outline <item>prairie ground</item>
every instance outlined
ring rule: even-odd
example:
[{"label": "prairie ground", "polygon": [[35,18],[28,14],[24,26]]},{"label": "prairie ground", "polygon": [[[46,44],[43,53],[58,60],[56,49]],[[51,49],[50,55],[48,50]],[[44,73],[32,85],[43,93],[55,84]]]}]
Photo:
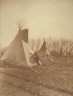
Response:
[{"label": "prairie ground", "polygon": [[50,61],[43,61],[43,65],[41,66],[37,66],[33,68],[33,69],[37,71],[38,72],[35,72],[32,70],[28,68],[0,68],[0,96],[73,96],[73,58],[68,58],[68,59],[62,62],[60,60],[59,62],[57,61],[53,63]]}]

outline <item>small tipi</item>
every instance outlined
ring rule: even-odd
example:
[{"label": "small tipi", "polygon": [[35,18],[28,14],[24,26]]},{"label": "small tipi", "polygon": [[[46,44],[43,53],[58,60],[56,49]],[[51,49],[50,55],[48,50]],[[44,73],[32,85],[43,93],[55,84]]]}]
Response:
[{"label": "small tipi", "polygon": [[52,62],[52,59],[50,53],[47,48],[45,39],[39,51],[36,52],[40,58],[42,60],[46,60],[50,59]]},{"label": "small tipi", "polygon": [[45,55],[49,55],[47,53],[47,49],[45,39],[40,49],[36,52],[40,58],[43,58],[47,56]]}]

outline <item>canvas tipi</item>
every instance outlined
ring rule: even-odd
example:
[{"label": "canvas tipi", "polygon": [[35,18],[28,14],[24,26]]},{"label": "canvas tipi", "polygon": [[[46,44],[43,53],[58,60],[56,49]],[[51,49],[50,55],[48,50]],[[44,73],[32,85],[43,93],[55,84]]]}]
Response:
[{"label": "canvas tipi", "polygon": [[45,39],[41,47],[36,53],[37,53],[39,57],[43,59],[43,58],[46,59],[45,57],[48,55],[47,52],[46,44]]},{"label": "canvas tipi", "polygon": [[39,51],[36,52],[40,58],[42,60],[46,60],[50,59],[52,61],[54,60],[52,59],[50,53],[47,48],[45,39]]},{"label": "canvas tipi", "polygon": [[11,64],[11,66],[24,66],[31,67],[37,65],[37,62],[36,64],[35,59],[33,55],[34,53],[28,45],[28,29],[23,29],[25,30],[19,30],[19,31],[15,38],[11,43],[6,51],[3,55],[0,60],[4,61],[9,64]]}]

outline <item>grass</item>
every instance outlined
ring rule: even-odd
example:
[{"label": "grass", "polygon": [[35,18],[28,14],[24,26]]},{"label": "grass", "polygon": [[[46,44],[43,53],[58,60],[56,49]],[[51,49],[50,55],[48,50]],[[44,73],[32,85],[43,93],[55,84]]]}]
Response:
[{"label": "grass", "polygon": [[[8,82],[10,82],[10,84],[14,84],[14,85],[20,86],[24,90],[24,92],[23,91],[21,91],[22,93],[21,94],[22,94],[22,96],[26,96],[26,95],[23,94],[27,93],[28,95],[27,96],[73,96],[73,60],[72,59],[68,58],[69,59],[61,63],[60,62],[51,63],[51,61],[43,61],[44,64],[43,64],[43,66],[41,67],[41,66],[35,67],[33,69],[38,71],[38,74],[27,68],[24,68],[24,69],[16,69],[16,68],[0,68],[0,72],[4,72],[12,75],[14,75],[20,78],[20,80],[17,79],[13,77],[10,76],[10,77],[4,74],[0,74],[0,77],[1,77],[1,75],[3,76],[3,79],[1,79]],[[19,91],[16,90],[20,90],[20,89],[18,89],[17,88],[15,89],[16,91],[11,91],[11,90],[14,90],[15,87],[11,87],[11,89],[10,92],[12,93],[12,92],[15,92],[13,96],[18,96]],[[8,88],[9,91],[9,87],[5,87],[9,85],[4,85],[4,88],[6,88],[4,89],[6,93],[7,88]],[[9,94],[7,93],[7,96],[12,96],[12,95],[10,95],[10,93]],[[4,93],[4,96],[6,96],[5,93]],[[1,94],[2,92],[0,92]],[[21,96],[20,94],[19,96]],[[25,91],[27,91],[25,92]],[[3,87],[2,87],[3,88]],[[4,92],[4,91],[3,91]]]}]

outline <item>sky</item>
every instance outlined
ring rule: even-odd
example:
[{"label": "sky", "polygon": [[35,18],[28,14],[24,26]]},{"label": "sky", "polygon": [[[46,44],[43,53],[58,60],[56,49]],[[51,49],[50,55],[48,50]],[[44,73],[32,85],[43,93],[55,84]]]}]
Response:
[{"label": "sky", "polygon": [[44,37],[46,38],[52,36],[50,37],[61,38],[65,38],[73,40],[73,0],[0,0],[0,46],[2,46],[3,47],[8,45],[14,38],[18,31],[18,20],[22,25],[23,23],[23,25],[22,29],[27,28],[28,28],[29,32],[29,38],[44,38]]}]

